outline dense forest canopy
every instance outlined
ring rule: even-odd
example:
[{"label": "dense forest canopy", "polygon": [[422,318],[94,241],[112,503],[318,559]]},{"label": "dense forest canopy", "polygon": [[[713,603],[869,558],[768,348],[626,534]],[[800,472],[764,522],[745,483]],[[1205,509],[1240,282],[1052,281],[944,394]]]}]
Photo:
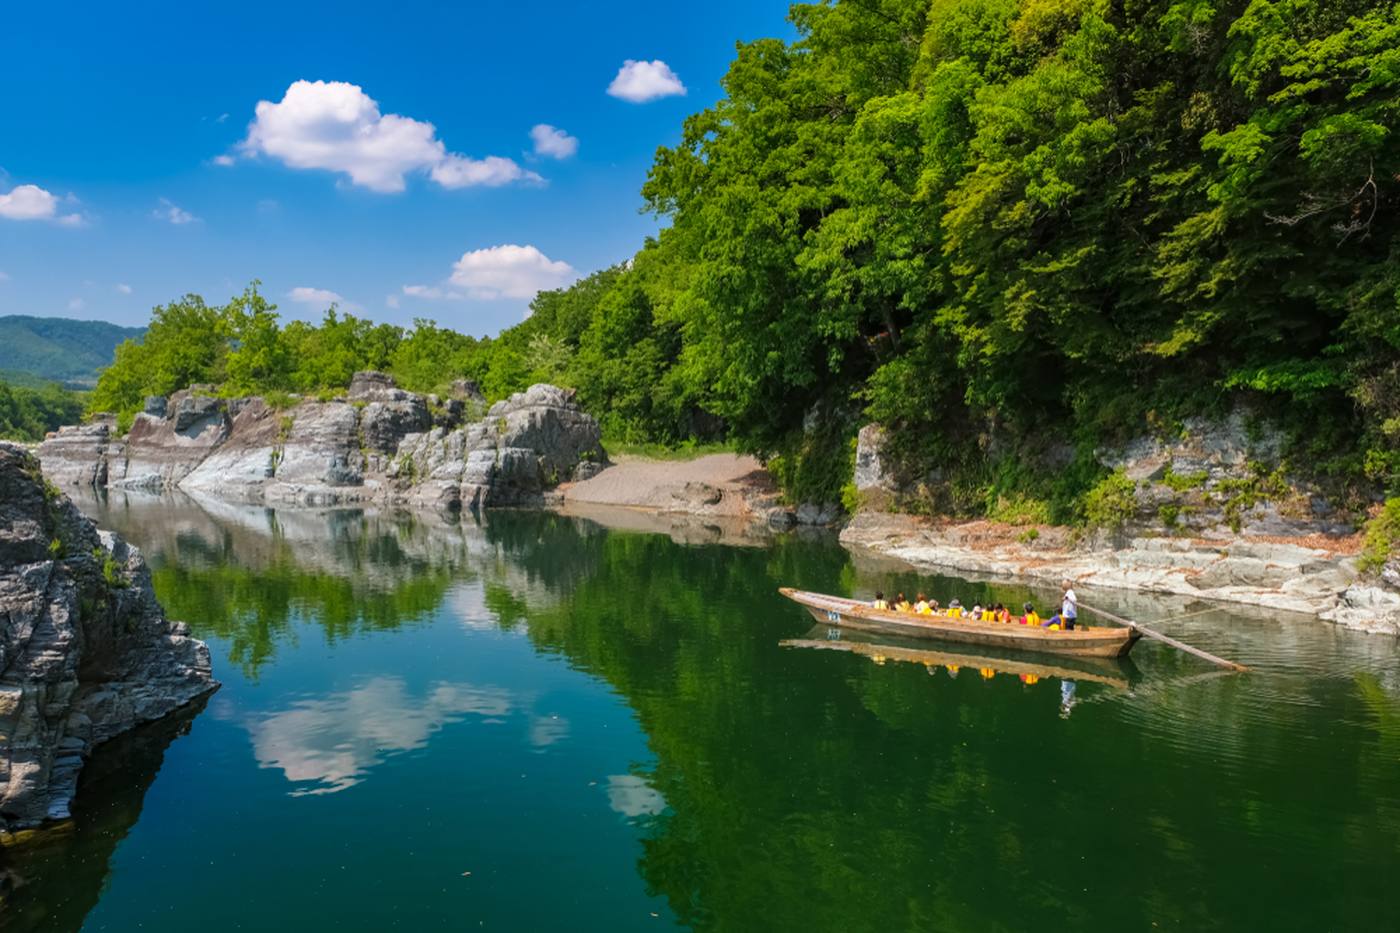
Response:
[{"label": "dense forest canopy", "polygon": [[16,440],[32,442],[42,440],[46,433],[55,430],[62,425],[74,423],[83,413],[83,401],[80,395],[55,384],[37,386],[19,385],[0,378],[0,439]]},{"label": "dense forest canopy", "polygon": [[134,412],[144,395],[212,381],[230,392],[336,390],[356,368],[385,368],[408,387],[428,390],[465,375],[497,397],[540,379],[575,385],[610,437],[671,443],[721,435],[769,460],[792,498],[833,500],[848,479],[854,432],[869,419],[888,425],[897,463],[913,477],[938,470],[959,493],[955,505],[975,511],[1009,493],[1043,500],[1057,519],[1078,517],[1085,494],[1102,476],[1094,448],[1145,430],[1174,431],[1185,416],[1222,413],[1240,405],[1289,429],[1291,467],[1349,485],[1400,487],[1400,6],[1370,0],[849,0],[792,7],[799,39],[740,44],[717,105],[687,119],[680,144],[659,150],[642,196],[667,227],[629,262],[537,298],[530,318],[494,339],[473,340],[424,322],[407,330],[330,313],[320,326],[279,322],[254,289],[220,310],[192,297],[157,310],[144,342],[123,344],[93,397],[93,407]]}]

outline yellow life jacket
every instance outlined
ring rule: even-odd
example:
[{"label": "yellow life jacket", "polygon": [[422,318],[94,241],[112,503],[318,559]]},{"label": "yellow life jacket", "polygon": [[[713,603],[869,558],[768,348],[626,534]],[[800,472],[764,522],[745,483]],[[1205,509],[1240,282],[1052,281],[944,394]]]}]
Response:
[{"label": "yellow life jacket", "polygon": [[956,619],[963,617],[963,609],[960,607],[950,607],[947,612],[948,617]]},{"label": "yellow life jacket", "polygon": [[1024,618],[1025,619],[1024,624],[1031,626],[1040,626],[1041,619],[1037,613],[1031,610]]},{"label": "yellow life jacket", "polygon": [[995,676],[996,672],[993,668],[981,668],[980,671],[981,676],[985,679],[991,679]]},{"label": "yellow life jacket", "polygon": [[981,621],[986,622],[990,622],[995,621],[995,613],[991,610],[984,610],[981,616]]},{"label": "yellow life jacket", "polygon": [[929,604],[925,604],[922,609],[917,610],[919,614],[928,615],[934,615],[934,610]]},{"label": "yellow life jacket", "polygon": [[890,609],[888,601],[881,599],[874,601],[873,608],[880,610],[886,610]]},{"label": "yellow life jacket", "polygon": [[911,610],[911,606],[906,599],[905,601],[901,601],[895,604],[895,610],[901,612],[908,612]]}]

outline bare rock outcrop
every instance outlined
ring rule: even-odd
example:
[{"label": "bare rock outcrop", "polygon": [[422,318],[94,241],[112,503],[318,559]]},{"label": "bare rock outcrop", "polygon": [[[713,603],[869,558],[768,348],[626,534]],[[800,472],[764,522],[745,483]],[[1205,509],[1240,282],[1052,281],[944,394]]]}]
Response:
[{"label": "bare rock outcrop", "polygon": [[125,439],[115,438],[111,421],[61,430],[40,445],[39,457],[52,480],[60,485],[165,489],[177,487],[237,500],[309,505],[406,501],[446,508],[520,505],[540,502],[548,489],[602,461],[598,423],[578,407],[570,391],[540,384],[486,409],[476,385],[462,381],[447,399],[407,392],[382,372],[356,372],[344,397],[324,401],[292,398],[292,404],[275,409],[262,398],[220,399],[198,386],[146,407]]},{"label": "bare rock outcrop", "polygon": [[112,419],[100,419],[88,424],[61,427],[43,442],[45,472],[52,482],[65,486],[88,486],[105,487],[108,482],[108,450],[114,425]]},{"label": "bare rock outcrop", "polygon": [[92,747],[141,723],[160,718],[214,689],[208,650],[182,623],[168,621],[152,592],[148,570],[138,551],[113,534],[101,532],[40,475],[38,462],[16,445],[0,444],[0,653],[0,829],[9,830],[67,816],[80,770]]},{"label": "bare rock outcrop", "polygon": [[471,508],[533,504],[541,501],[546,490],[576,475],[580,465],[601,462],[600,430],[596,420],[579,409],[570,391],[539,383],[490,407],[484,419],[453,430],[439,428],[404,438],[390,475],[413,488],[412,499],[422,504],[454,505]]}]

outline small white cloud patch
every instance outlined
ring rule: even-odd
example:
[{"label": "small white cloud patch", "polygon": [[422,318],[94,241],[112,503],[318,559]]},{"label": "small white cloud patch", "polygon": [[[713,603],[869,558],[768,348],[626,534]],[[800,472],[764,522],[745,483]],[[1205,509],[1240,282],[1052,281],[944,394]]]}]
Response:
[{"label": "small white cloud patch", "polygon": [[668,96],[682,96],[687,93],[687,89],[673,70],[662,60],[642,61],[628,59],[623,65],[607,89],[607,93],[611,96],[635,103],[642,103]]},{"label": "small white cloud patch", "polygon": [[503,298],[524,299],[533,298],[539,291],[561,287],[575,280],[578,274],[568,263],[551,260],[533,245],[506,244],[467,252],[454,265],[450,281],[467,292],[469,298],[491,300]]},{"label": "small white cloud patch", "polygon": [[84,309],[85,303],[83,299],[79,297],[74,297],[68,302],[67,307],[69,311],[80,311]]},{"label": "small white cloud patch", "polygon": [[568,159],[578,152],[579,140],[562,130],[547,124],[538,124],[531,129],[530,134],[534,147],[534,152],[536,156],[558,159]]},{"label": "small white cloud patch", "polygon": [[199,218],[178,206],[166,198],[161,197],[157,208],[152,211],[152,216],[156,219],[166,221],[174,225],[184,225],[197,222]]},{"label": "small white cloud patch", "polygon": [[128,295],[132,294],[133,290],[129,284],[123,283],[119,283],[114,286],[116,292],[124,295]]},{"label": "small white cloud patch", "polygon": [[303,286],[299,286],[290,290],[287,297],[292,301],[299,303],[326,306],[333,304],[345,304],[345,299],[336,292],[326,289]]}]

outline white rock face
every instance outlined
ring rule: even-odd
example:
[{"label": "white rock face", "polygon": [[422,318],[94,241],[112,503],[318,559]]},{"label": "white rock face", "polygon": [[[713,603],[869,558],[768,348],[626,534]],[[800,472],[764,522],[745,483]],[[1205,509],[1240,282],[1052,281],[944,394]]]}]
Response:
[{"label": "white rock face", "polygon": [[580,410],[569,391],[539,384],[491,407],[478,421],[461,423],[472,410],[481,416],[480,394],[464,382],[455,399],[432,399],[400,389],[384,373],[356,373],[346,397],[325,402],[306,400],[277,412],[259,398],[224,400],[194,391],[182,392],[138,415],[126,441],[112,440],[110,422],[62,430],[40,446],[39,457],[59,485],[163,489],[177,487],[237,500],[309,505],[330,505],[369,501],[402,501],[442,508],[527,504],[539,501],[547,490],[573,476],[580,464],[602,461],[597,421]]}]

